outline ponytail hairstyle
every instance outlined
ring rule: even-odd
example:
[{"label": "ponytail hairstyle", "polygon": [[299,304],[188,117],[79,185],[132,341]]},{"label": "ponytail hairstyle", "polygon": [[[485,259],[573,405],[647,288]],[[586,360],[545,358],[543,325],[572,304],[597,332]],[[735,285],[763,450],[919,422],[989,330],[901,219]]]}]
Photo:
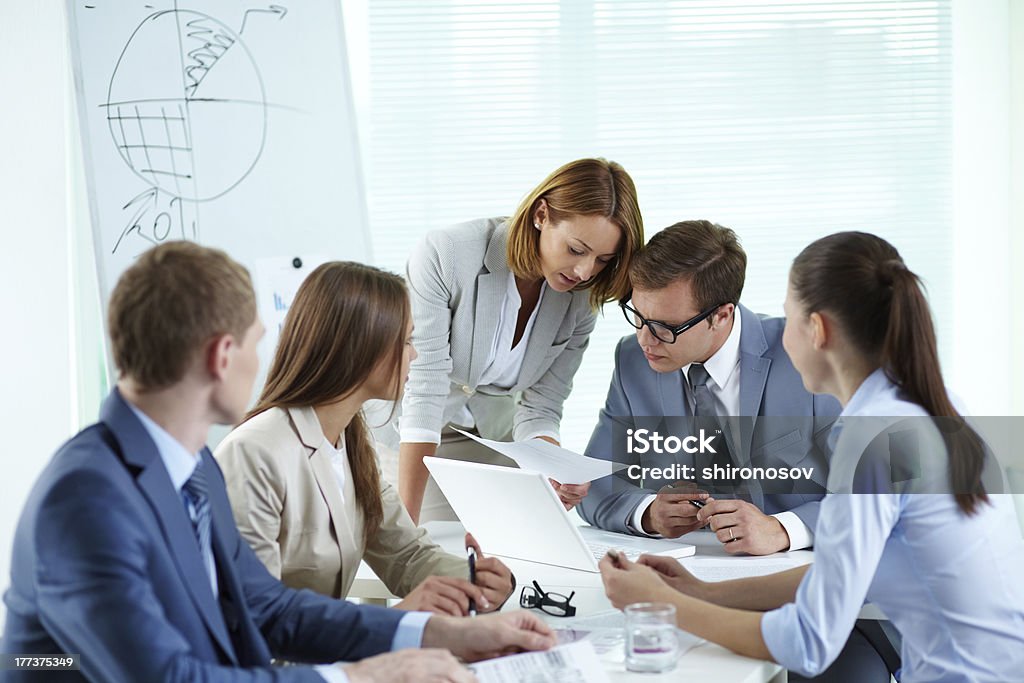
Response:
[{"label": "ponytail hairstyle", "polygon": [[948,397],[940,369],[934,325],[920,278],[909,270],[896,249],[881,237],[861,232],[841,232],[817,240],[804,249],[795,259],[790,274],[790,286],[805,312],[827,311],[836,321],[855,348],[876,363],[912,402],[919,404],[933,417],[948,418],[940,421],[950,463],[950,481],[955,499],[962,512],[969,515],[976,512],[978,503],[989,499],[981,480],[985,454],[983,441],[956,411]]},{"label": "ponytail hairstyle", "polygon": [[[366,265],[352,262],[328,262],[315,269],[301,285],[287,314],[261,396],[246,420],[272,408],[310,407],[340,400],[352,394],[366,381],[381,361],[394,368],[393,391],[397,401],[401,385],[400,371],[411,310],[404,281],[397,275]],[[366,542],[377,532],[383,519],[380,476],[373,442],[362,412],[356,414],[344,432],[345,445],[352,471],[356,500],[364,516],[363,535]]]}]

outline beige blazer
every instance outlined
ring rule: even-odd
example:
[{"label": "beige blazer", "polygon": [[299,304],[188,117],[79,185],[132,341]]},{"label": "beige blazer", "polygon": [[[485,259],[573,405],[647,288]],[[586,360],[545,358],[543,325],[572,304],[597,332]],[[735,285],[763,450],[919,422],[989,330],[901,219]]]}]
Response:
[{"label": "beige blazer", "polygon": [[231,432],[218,446],[214,454],[223,470],[234,517],[241,533],[271,573],[292,588],[305,588],[338,598],[345,597],[351,586],[360,562],[364,558],[393,594],[403,597],[430,575],[467,576],[467,560],[443,552],[422,529],[413,524],[393,487],[382,480],[383,523],[368,545],[363,544],[363,516],[357,505],[350,471],[342,494],[328,454],[320,449],[325,439],[313,408],[274,409],[256,416]]},{"label": "beige blazer", "polygon": [[[404,396],[400,426],[439,432],[467,404],[482,435],[499,438],[513,428],[513,438],[518,441],[544,432],[558,433],[564,401],[568,396],[597,318],[589,305],[589,291],[558,292],[546,291],[527,345],[518,382],[506,396],[485,396],[477,388],[496,333],[510,270],[506,261],[507,223],[503,217],[472,221],[430,233],[415,247],[406,268],[415,325],[413,340],[419,356],[412,364]],[[515,406],[511,406],[514,394],[519,396]]]}]

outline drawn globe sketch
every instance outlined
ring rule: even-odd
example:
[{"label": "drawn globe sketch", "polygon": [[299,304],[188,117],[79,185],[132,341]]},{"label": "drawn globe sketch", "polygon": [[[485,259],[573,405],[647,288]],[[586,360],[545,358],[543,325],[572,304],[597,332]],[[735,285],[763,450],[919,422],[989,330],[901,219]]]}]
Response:
[{"label": "drawn globe sketch", "polygon": [[259,68],[238,33],[208,15],[190,10],[167,10],[149,15],[133,32],[119,57],[111,77],[105,106],[110,133],[121,157],[134,174],[162,193],[192,201],[207,201],[220,197],[238,185],[252,171],[264,148],[267,125],[267,102]]}]

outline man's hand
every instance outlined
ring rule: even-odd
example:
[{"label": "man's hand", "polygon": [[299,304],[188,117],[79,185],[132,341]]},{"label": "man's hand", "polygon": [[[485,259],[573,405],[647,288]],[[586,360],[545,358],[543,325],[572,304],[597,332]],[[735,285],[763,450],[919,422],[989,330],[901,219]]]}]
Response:
[{"label": "man's hand", "polygon": [[698,518],[716,533],[718,540],[724,544],[724,548],[729,554],[747,553],[753,555],[765,555],[786,550],[790,547],[790,540],[787,532],[777,518],[766,515],[753,504],[740,500],[717,500],[709,498],[704,508],[699,511]]},{"label": "man's hand", "polygon": [[599,564],[606,595],[614,607],[621,609],[627,605],[638,602],[657,602],[669,601],[674,593],[673,588],[666,583],[658,572],[650,567],[631,562],[621,553],[614,551],[616,555],[609,554],[604,556]]},{"label": "man's hand", "polygon": [[446,647],[458,658],[471,662],[524,651],[546,650],[556,644],[556,638],[552,630],[536,616],[525,611],[519,610],[514,612],[490,614],[467,619],[457,619],[449,617],[431,617],[427,623],[423,636],[422,647]]},{"label": "man's hand", "polygon": [[511,571],[505,564],[496,558],[484,556],[479,544],[471,534],[467,533],[465,537],[465,546],[475,548],[477,558],[475,563],[476,585],[481,589],[486,599],[483,603],[477,599],[476,606],[479,612],[497,611],[511,595],[513,588],[513,579]]},{"label": "man's hand", "polygon": [[397,604],[396,608],[409,611],[427,611],[439,614],[459,617],[468,615],[469,601],[471,597],[481,611],[493,609],[495,605],[488,599],[486,591],[465,579],[446,576],[430,576],[413,589],[404,599]]},{"label": "man's hand", "polygon": [[449,652],[443,649],[405,649],[395,652],[387,653],[368,658],[356,663],[344,665],[342,669],[351,683],[474,683],[477,678]]},{"label": "man's hand", "polygon": [[706,583],[698,579],[682,566],[676,559],[661,555],[651,555],[643,554],[637,559],[637,564],[652,568],[664,582],[678,592],[705,600],[704,590]]},{"label": "man's hand", "polygon": [[689,501],[703,501],[708,499],[708,494],[689,482],[686,483],[663,487],[656,495],[655,499],[644,512],[641,519],[642,530],[649,534],[659,534],[666,538],[676,538],[705,525],[697,516],[700,509]]},{"label": "man's hand", "polygon": [[563,484],[549,477],[549,481],[554,488],[566,510],[571,510],[575,505],[579,504],[589,491],[590,486],[590,482],[582,484]]}]

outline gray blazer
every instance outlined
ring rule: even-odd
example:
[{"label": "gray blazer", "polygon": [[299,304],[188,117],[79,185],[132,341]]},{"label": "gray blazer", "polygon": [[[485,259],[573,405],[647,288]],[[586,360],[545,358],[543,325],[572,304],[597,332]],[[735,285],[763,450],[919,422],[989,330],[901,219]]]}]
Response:
[{"label": "gray blazer", "polygon": [[563,407],[595,323],[595,314],[590,310],[587,290],[562,293],[547,289],[527,344],[519,380],[506,395],[486,395],[477,388],[495,336],[510,273],[506,258],[507,229],[506,218],[476,220],[429,233],[415,249],[406,267],[415,327],[413,341],[419,356],[412,364],[402,406],[401,426],[438,432],[467,404],[482,436],[501,437],[512,428],[512,437],[518,441],[544,431],[557,433]]},{"label": "gray blazer", "polygon": [[[827,434],[841,408],[833,397],[808,393],[781,344],[785,319],[760,317],[741,305],[737,307],[742,319],[740,343],[740,413],[742,417],[728,422],[737,424],[740,444],[730,444],[733,465],[775,467],[814,467],[814,481],[796,493],[751,491],[751,500],[767,514],[791,510],[813,531],[828,472]],[[657,425],[663,417],[690,416],[690,409],[684,393],[682,372],[659,373],[651,369],[634,335],[628,335],[617,344],[614,372],[606,402],[585,453],[590,456],[632,464],[660,467],[681,460],[676,456],[626,455],[612,444],[622,444],[624,430],[650,421]],[[629,521],[640,502],[657,488],[638,488],[622,471],[613,476],[596,481],[578,508],[583,518],[594,526],[630,534]]]}]

